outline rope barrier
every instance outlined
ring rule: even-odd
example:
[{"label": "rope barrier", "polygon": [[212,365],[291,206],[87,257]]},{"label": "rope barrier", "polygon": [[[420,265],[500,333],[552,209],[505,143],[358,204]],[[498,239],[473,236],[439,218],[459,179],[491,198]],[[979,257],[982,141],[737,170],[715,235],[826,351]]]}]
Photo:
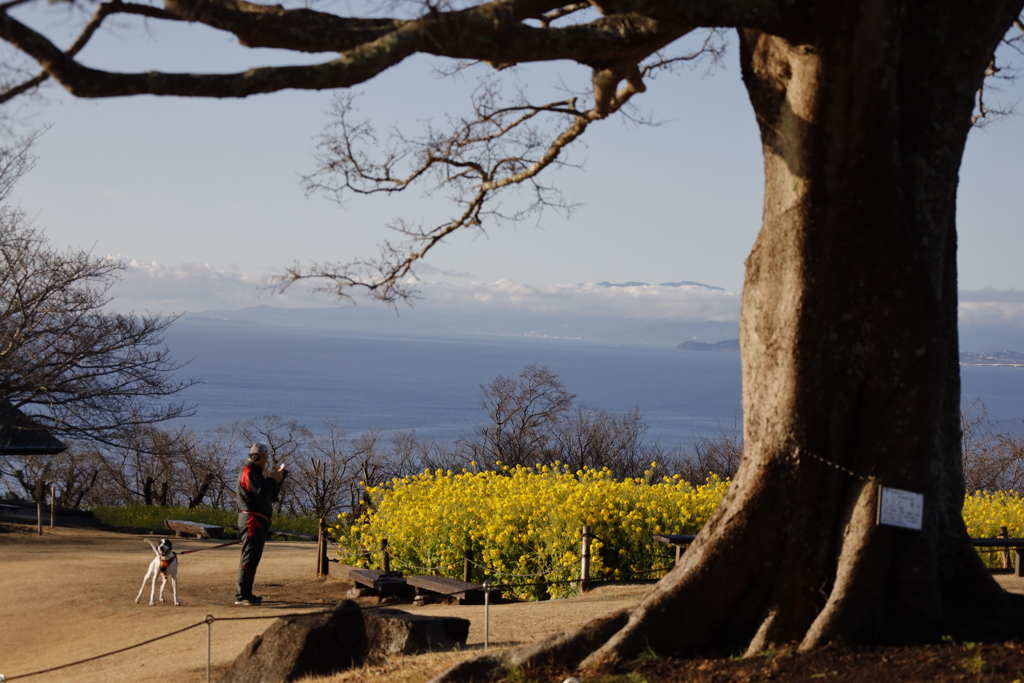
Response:
[{"label": "rope barrier", "polygon": [[[644,557],[662,559],[666,559],[664,554],[659,555],[634,551],[628,548],[621,547],[591,533],[590,538],[601,542],[606,546],[612,549],[625,551],[634,557]],[[667,547],[665,551],[669,551]]]},{"label": "rope barrier", "polygon": [[[151,639],[115,650],[84,659],[41,670],[10,676],[0,675],[0,683],[27,678],[73,667],[125,652],[172,637],[204,625],[208,627],[207,638],[207,675],[209,679],[212,624],[216,621],[249,621],[275,619],[330,613],[337,609],[332,607],[317,610],[279,614],[216,617],[208,614],[202,621]],[[578,583],[580,579],[572,579],[532,583],[484,585],[481,590],[488,591],[537,586],[545,586],[572,583]],[[359,606],[360,611],[366,611],[404,604],[413,605],[413,600],[399,600],[382,604]],[[659,571],[665,571],[671,568],[645,570],[614,578],[619,580]],[[437,594],[438,598],[454,597],[466,591],[458,590],[450,593]],[[530,577],[545,574],[523,575],[504,574],[508,576]],[[596,577],[591,581],[602,581],[601,577]]]},{"label": "rope barrier", "polygon": [[52,672],[94,661],[110,656],[124,652],[168,638],[201,626],[208,622],[204,620],[199,622],[164,635],[160,636],[116,650],[81,660],[33,672],[0,678],[0,681],[11,681]]},{"label": "rope barrier", "polygon": [[440,566],[432,567],[423,567],[412,565],[407,565],[397,561],[392,560],[392,563],[397,567],[404,569],[412,569],[420,571],[439,571],[445,567]]},{"label": "rope barrier", "polygon": [[470,563],[480,568],[490,572],[497,576],[506,576],[520,578],[529,578],[549,575],[574,566],[582,559],[578,557],[567,564],[550,570],[528,574],[519,574],[503,572],[488,566],[467,558]]}]

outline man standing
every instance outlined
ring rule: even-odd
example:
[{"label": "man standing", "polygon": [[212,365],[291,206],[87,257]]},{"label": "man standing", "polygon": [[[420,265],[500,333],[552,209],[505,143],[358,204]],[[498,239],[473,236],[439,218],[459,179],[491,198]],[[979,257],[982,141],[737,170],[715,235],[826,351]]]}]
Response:
[{"label": "man standing", "polygon": [[268,475],[263,472],[269,461],[270,448],[266,443],[254,443],[250,448],[248,458],[240,473],[236,489],[236,494],[239,513],[238,524],[241,542],[241,554],[236,584],[235,605],[260,605],[262,598],[253,594],[253,583],[269,532],[274,502],[277,498],[284,475],[283,465]]}]

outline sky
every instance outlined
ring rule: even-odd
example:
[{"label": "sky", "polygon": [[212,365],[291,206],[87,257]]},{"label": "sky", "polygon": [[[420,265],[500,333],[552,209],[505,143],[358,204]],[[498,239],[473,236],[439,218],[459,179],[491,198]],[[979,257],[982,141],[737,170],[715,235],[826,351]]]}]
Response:
[{"label": "sky", "polygon": [[[299,178],[314,169],[314,142],[329,121],[331,93],[289,92],[233,101],[140,97],[95,101],[75,100],[53,88],[46,106],[19,112],[32,125],[49,127],[35,147],[39,163],[15,191],[18,203],[54,241],[122,258],[129,266],[119,297],[122,307],[165,312],[268,304],[278,306],[334,306],[331,299],[294,290],[281,298],[261,289],[267,278],[292,263],[374,256],[392,218],[438,217],[451,207],[444,199],[414,194],[397,198],[354,198],[341,207],[325,196],[304,194]],[[616,118],[595,125],[569,159],[581,167],[560,170],[552,180],[580,207],[568,218],[549,211],[540,221],[464,234],[433,251],[419,271],[426,297],[482,305],[599,306],[604,295],[622,297],[622,292],[582,287],[581,283],[638,281],[655,284],[688,280],[723,288],[734,301],[715,310],[736,312],[746,258],[759,228],[762,197],[761,153],[756,125],[739,76],[736,41],[731,42],[723,68],[661,75],[634,101],[659,124],[641,127]],[[1024,244],[1017,199],[1024,168],[1024,119],[1015,114],[971,134],[962,170],[959,203],[961,289],[970,292],[962,311],[1024,328],[1024,270],[1018,263]],[[87,64],[129,71],[156,69],[233,71],[257,63],[279,63],[294,56],[268,50],[246,51],[212,30],[193,26],[167,26],[151,20],[142,32],[126,21],[101,35],[79,58]],[[411,134],[448,112],[462,113],[484,67],[447,78],[437,73],[438,60],[409,60],[357,89],[361,112],[383,132],[395,124]],[[590,74],[580,66],[563,64],[516,70],[507,75],[508,87],[529,86],[537,101],[565,98],[558,85],[584,86]],[[22,15],[55,36],[67,33],[77,20],[65,4],[26,6]],[[998,95],[1006,105],[1020,101],[1024,85],[1015,82]],[[654,288],[634,301],[651,302],[652,313],[666,309]],[[701,315],[701,303],[678,304],[679,315]],[[676,289],[680,303],[690,290]]]}]

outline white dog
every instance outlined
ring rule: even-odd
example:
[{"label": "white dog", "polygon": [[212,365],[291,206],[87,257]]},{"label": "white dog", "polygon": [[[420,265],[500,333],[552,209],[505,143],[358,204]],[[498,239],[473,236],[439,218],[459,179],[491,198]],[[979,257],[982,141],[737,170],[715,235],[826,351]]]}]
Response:
[{"label": "white dog", "polygon": [[149,605],[154,606],[155,585],[158,573],[162,578],[159,597],[160,602],[164,601],[163,595],[164,589],[169,578],[171,582],[175,607],[180,605],[177,592],[177,581],[178,561],[176,555],[172,550],[172,545],[170,541],[163,538],[158,545],[149,539],[145,539],[157,554],[149,566],[136,599],[134,603],[139,603],[141,597],[147,581],[151,579],[151,593]]}]

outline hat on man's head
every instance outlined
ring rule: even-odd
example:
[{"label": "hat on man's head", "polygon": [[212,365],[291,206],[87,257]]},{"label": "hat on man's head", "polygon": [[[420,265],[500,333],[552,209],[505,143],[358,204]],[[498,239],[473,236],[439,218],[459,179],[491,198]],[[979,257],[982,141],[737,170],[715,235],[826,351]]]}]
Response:
[{"label": "hat on man's head", "polygon": [[269,446],[266,443],[258,442],[252,444],[249,450],[249,459],[256,459],[257,457],[269,454],[270,450]]}]

